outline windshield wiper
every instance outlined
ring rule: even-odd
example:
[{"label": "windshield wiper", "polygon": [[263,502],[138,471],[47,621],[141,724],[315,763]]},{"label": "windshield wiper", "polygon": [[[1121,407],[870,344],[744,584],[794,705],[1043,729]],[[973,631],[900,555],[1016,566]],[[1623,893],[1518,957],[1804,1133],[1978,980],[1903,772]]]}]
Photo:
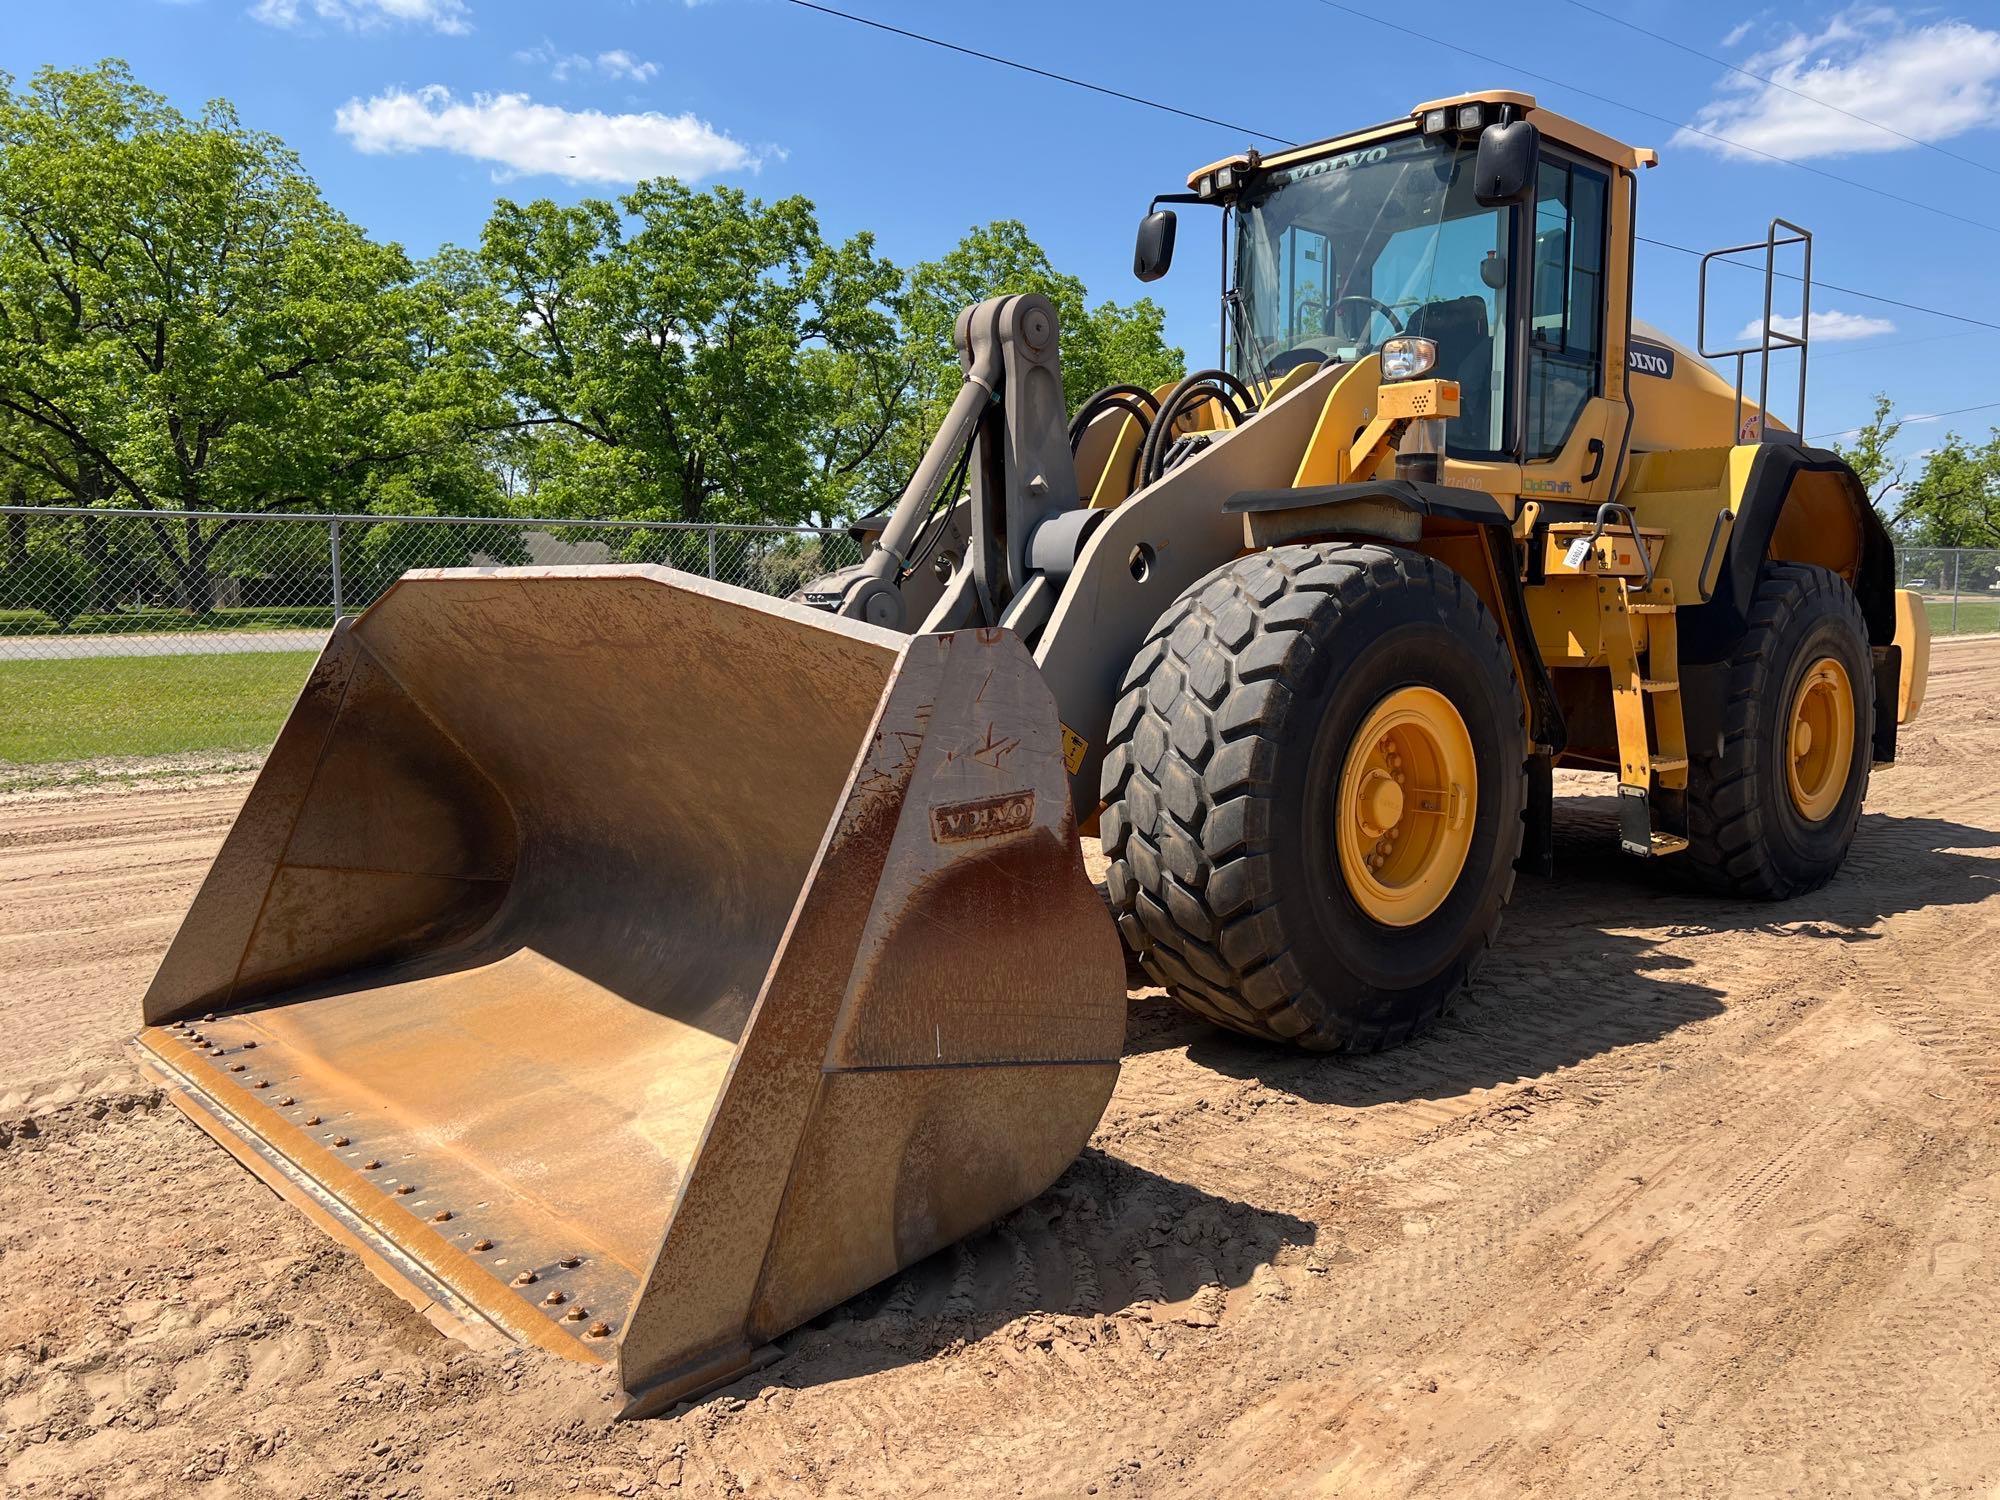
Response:
[{"label": "windshield wiper", "polygon": [[1254,352],[1254,339],[1240,293],[1236,288],[1225,290],[1223,299],[1235,350],[1244,368],[1247,383],[1254,383],[1257,390],[1257,403],[1260,409],[1268,399],[1270,382]]}]

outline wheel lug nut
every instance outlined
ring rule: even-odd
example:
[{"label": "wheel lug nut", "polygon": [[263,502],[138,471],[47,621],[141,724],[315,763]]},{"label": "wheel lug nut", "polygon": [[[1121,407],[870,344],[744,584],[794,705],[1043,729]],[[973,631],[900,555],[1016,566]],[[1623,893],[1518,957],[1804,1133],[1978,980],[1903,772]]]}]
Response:
[{"label": "wheel lug nut", "polygon": [[514,1278],[514,1284],[518,1286],[525,1286],[534,1284],[538,1279],[537,1273],[532,1270],[527,1270],[522,1272]]}]

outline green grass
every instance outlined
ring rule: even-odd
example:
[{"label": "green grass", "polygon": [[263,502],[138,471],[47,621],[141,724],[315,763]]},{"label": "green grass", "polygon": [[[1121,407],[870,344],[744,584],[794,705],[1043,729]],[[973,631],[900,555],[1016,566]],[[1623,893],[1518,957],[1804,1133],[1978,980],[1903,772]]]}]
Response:
[{"label": "green grass", "polygon": [[331,608],[322,606],[221,607],[201,616],[172,608],[146,608],[77,616],[66,629],[44,612],[31,609],[0,609],[0,637],[59,634],[91,635],[328,629],[332,623]]},{"label": "green grass", "polygon": [[1953,602],[1949,596],[1942,598],[1926,597],[1926,607],[1934,637],[1952,634],[1986,633],[2000,631],[2000,595],[1985,598],[1961,595],[1957,601],[1955,627],[1953,620]]},{"label": "green grass", "polygon": [[0,763],[32,765],[110,757],[152,756],[211,751],[260,750],[271,744],[318,653],[307,651],[0,662]]},{"label": "green grass", "polygon": [[61,629],[54,619],[38,610],[28,609],[0,609],[0,637],[56,634]]}]

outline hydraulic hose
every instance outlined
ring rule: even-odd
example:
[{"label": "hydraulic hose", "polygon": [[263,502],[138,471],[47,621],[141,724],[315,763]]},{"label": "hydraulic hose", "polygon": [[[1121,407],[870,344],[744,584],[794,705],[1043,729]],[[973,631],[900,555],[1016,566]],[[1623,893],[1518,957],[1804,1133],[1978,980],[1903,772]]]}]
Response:
[{"label": "hydraulic hose", "polygon": [[1165,471],[1166,459],[1176,440],[1174,426],[1184,413],[1200,400],[1214,399],[1238,426],[1257,410],[1257,400],[1249,388],[1232,373],[1218,368],[1195,372],[1182,380],[1160,404],[1159,412],[1149,428],[1141,454],[1140,487],[1154,483]]}]

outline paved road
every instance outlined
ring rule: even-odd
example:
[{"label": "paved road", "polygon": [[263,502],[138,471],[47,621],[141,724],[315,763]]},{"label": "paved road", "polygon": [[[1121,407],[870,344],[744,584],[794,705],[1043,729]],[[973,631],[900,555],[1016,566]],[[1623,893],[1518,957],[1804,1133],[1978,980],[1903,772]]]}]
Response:
[{"label": "paved road", "polygon": [[230,654],[252,652],[320,651],[329,632],[318,630],[199,632],[65,636],[0,636],[0,661],[31,660],[61,660],[109,657]]}]

